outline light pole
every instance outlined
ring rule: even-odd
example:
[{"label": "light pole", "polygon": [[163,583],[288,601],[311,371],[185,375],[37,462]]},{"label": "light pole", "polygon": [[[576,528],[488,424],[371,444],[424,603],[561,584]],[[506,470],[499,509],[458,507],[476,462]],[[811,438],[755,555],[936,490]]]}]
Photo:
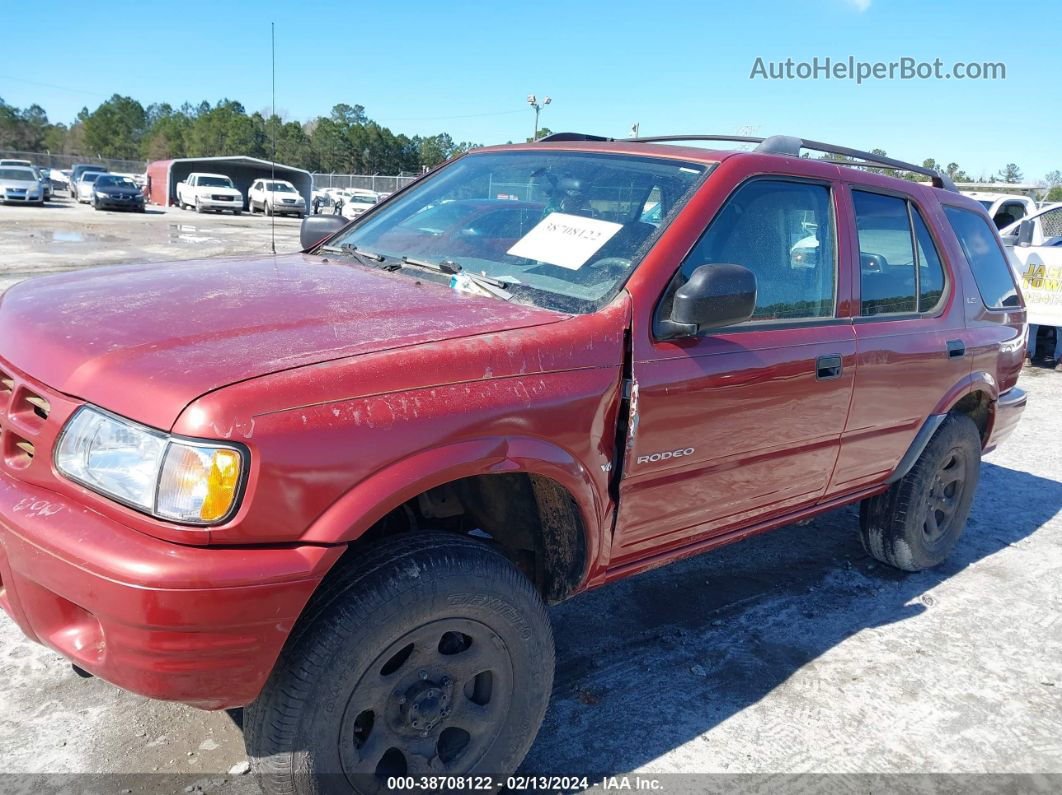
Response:
[{"label": "light pole", "polygon": [[551,97],[545,96],[540,104],[534,94],[530,94],[527,98],[529,105],[533,108],[535,115],[533,136],[531,137],[532,142],[537,139],[539,130],[539,116],[541,108],[551,103]]}]

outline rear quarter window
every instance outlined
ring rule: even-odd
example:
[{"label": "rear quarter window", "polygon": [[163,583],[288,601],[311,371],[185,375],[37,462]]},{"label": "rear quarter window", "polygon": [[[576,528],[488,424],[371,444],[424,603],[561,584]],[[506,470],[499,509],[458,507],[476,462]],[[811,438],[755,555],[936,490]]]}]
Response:
[{"label": "rear quarter window", "polygon": [[944,206],[945,214],[957,238],[972,272],[983,301],[987,307],[995,309],[1015,308],[1022,306],[1010,268],[987,220],[978,213],[951,206]]}]

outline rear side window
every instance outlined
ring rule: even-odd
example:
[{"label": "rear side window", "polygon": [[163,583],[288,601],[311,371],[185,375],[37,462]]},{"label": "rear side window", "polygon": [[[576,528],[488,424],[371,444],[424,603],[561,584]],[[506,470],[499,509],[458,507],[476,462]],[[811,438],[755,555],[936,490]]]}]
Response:
[{"label": "rear side window", "polygon": [[742,265],[753,271],[757,279],[757,300],[752,320],[795,320],[834,317],[835,285],[835,240],[830,189],[823,185],[790,181],[756,179],[740,187],[727,201],[683,263],[681,273],[687,279],[697,267],[707,264],[730,263]]},{"label": "rear side window", "polygon": [[939,304],[945,289],[944,269],[937,248],[920,212],[912,202],[902,198],[853,190],[860,254],[861,314],[866,316],[930,312]]},{"label": "rear side window", "polygon": [[972,272],[983,301],[987,307],[1001,309],[1020,306],[1020,300],[1010,268],[987,221],[977,213],[951,206],[944,206],[945,214],[958,240]]},{"label": "rear side window", "polygon": [[912,313],[917,311],[917,292],[914,248],[907,202],[901,198],[853,190],[860,256],[861,315]]}]

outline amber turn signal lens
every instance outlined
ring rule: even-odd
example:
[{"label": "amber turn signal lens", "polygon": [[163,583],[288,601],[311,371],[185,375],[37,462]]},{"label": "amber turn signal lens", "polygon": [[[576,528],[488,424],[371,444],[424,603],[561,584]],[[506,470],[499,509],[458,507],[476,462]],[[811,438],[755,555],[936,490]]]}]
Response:
[{"label": "amber turn signal lens", "polygon": [[241,470],[239,454],[232,450],[223,449],[215,451],[208,476],[207,493],[200,511],[200,519],[209,522],[216,521],[224,517],[231,509],[239,482]]},{"label": "amber turn signal lens", "polygon": [[160,479],[155,513],[162,518],[198,524],[208,524],[223,520],[231,511],[237,496],[242,473],[242,459],[240,451],[230,448],[193,445],[173,440],[167,450]]}]

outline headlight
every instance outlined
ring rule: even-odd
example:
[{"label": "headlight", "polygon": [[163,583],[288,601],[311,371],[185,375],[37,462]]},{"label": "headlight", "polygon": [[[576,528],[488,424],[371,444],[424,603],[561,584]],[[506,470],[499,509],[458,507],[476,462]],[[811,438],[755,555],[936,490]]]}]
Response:
[{"label": "headlight", "polygon": [[97,492],[161,519],[196,525],[214,524],[228,517],[235,506],[244,469],[244,453],[234,446],[181,439],[85,405],[79,409],[65,426],[55,452],[55,466],[65,476]]},{"label": "headlight", "polygon": [[111,194],[110,194],[106,192],[96,191],[94,192],[96,197],[105,198],[111,198]]}]

